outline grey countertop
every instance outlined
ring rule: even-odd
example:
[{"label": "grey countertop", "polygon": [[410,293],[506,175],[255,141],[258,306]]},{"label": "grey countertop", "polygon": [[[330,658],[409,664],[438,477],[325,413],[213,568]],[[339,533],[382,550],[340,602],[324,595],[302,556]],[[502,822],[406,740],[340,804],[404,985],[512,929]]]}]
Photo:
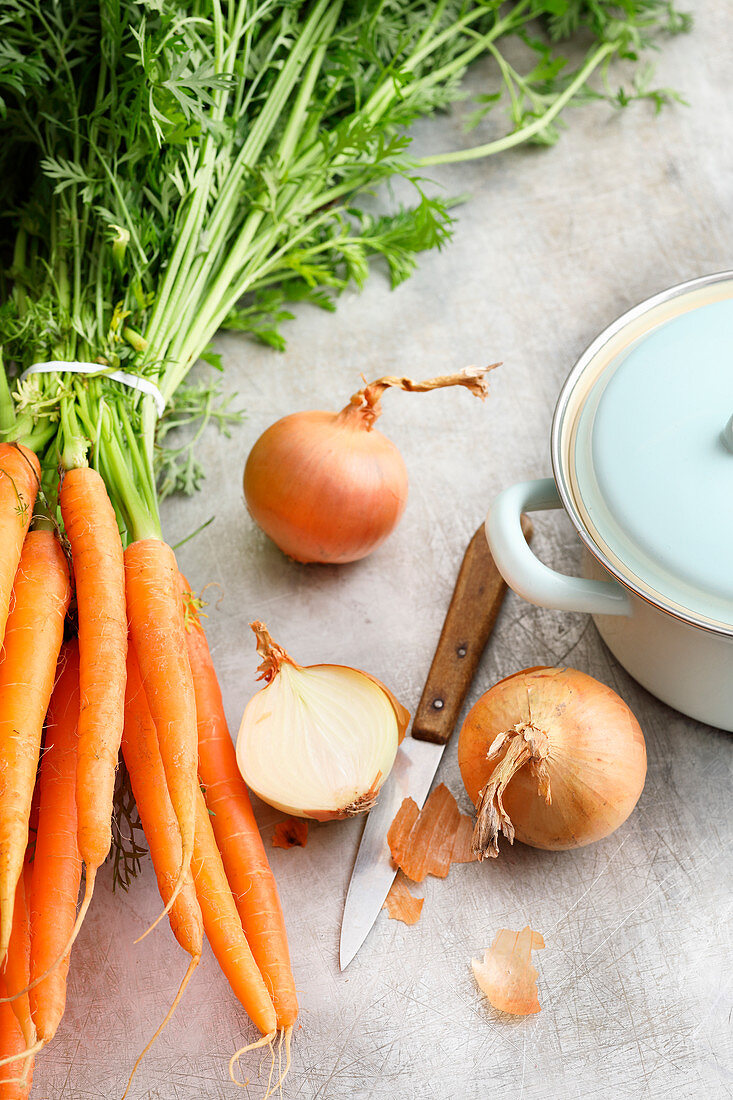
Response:
[{"label": "grey countertop", "polygon": [[[432,174],[451,193],[471,196],[458,211],[454,241],[441,253],[423,255],[415,276],[393,293],[377,271],[363,294],[345,293],[334,316],[304,308],[290,327],[288,352],[282,356],[230,334],[219,339],[228,391],[237,391],[248,416],[228,440],[210,431],[200,445],[209,476],[197,498],[165,503],[165,530],[174,543],[214,514],[214,522],[179,551],[182,567],[197,588],[213,582],[207,627],[233,731],[254,688],[256,660],[248,620],[260,618],[301,663],[332,661],[364,668],[386,681],[412,710],[420,695],[464,548],[495,493],[515,480],[549,474],[549,426],[559,386],[581,350],[616,315],[653,292],[689,277],[733,266],[733,11],[725,0],[699,0],[695,33],[666,44],[658,58],[658,81],[681,89],[690,106],[673,106],[655,118],[648,102],[619,113],[599,103],[568,113],[562,141],[552,149],[527,149]],[[537,609],[510,593],[467,703],[504,675],[537,663],[568,663],[619,690],[637,715],[647,738],[649,769],[645,791],[630,821],[603,843],[572,853],[545,853],[517,845],[489,864],[454,867],[446,881],[427,880],[422,920],[411,929],[382,915],[353,964],[342,975],[336,962],[341,913],[362,824],[357,820],[312,827],[306,849],[269,850],[287,918],[301,1010],[287,1100],[546,1098],[724,1097],[733,1095],[731,925],[731,737],[674,713],[640,688],[608,654],[588,617]],[[410,500],[396,534],[371,558],[347,567],[303,567],[287,561],[252,524],[243,505],[241,474],[247,452],[261,431],[280,415],[305,407],[340,408],[364,374],[407,373],[420,377],[499,358],[485,405],[463,392],[385,396],[382,426],[401,449],[410,473]],[[127,896],[113,893],[107,868],[72,959],[67,1010],[55,1042],[38,1060],[33,1096],[50,1100],[108,1100],[121,1094],[132,1062],[172,999],[187,962],[165,925],[136,948],[132,943],[160,908],[150,862]],[[133,1094],[146,1100],[215,1100],[264,1094],[264,1074],[239,1091],[227,1079],[230,1052],[255,1035],[208,952],[179,1010],[140,1070]],[[499,928],[530,925],[544,934],[547,948],[536,955],[542,1013],[529,1019],[505,1018],[486,1005],[469,969]],[[580,547],[567,520],[549,515],[538,519],[535,549],[549,565],[576,572]],[[468,104],[416,128],[418,148],[433,151],[481,139],[459,133]],[[452,742],[438,774],[468,811]],[[267,848],[278,813],[258,805],[258,817]],[[470,78],[480,92],[491,74],[479,67]]]}]

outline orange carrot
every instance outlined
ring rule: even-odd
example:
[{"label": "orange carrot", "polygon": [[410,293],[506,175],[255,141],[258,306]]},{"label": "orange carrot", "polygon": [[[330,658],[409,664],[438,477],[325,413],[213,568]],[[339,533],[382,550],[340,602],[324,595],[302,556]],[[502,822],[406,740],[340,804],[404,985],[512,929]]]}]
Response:
[{"label": "orange carrot", "polygon": [[15,575],[20,558],[24,540],[29,527],[40,481],[40,463],[35,454],[24,446],[14,443],[0,442],[0,545],[2,552],[0,559],[0,644],[4,636]]},{"label": "orange carrot", "polygon": [[[30,1093],[31,1088],[34,1058],[30,1057],[24,1061],[15,1060],[15,1056],[21,1055],[27,1046],[20,1026],[10,1004],[0,1002],[0,1063],[13,1058],[9,1063],[0,1066],[0,1100],[26,1100]],[[6,987],[0,975],[0,997],[6,997]]]},{"label": "orange carrot", "polygon": [[111,845],[111,818],[115,776],[124,720],[124,696],[126,672],[127,630],[123,552],[115,514],[101,476],[90,467],[67,470],[62,482],[59,498],[66,534],[71,545],[79,620],[79,687],[81,699],[78,734],[77,801],[79,851],[87,869],[86,894],[91,893],[96,872],[106,858]]},{"label": "orange carrot", "polygon": [[247,940],[272,998],[280,1028],[291,1028],[297,1018],[298,1007],[282,911],[275,883],[252,809],[247,789],[237,767],[235,751],[228,729],[220,690],[206,639],[193,603],[187,581],[181,576],[180,585],[187,602],[187,625],[186,640],[195,689],[198,726],[199,770],[213,829]]},{"label": "orange carrot", "polygon": [[100,474],[86,466],[65,472],[59,497],[66,532],[72,551],[79,625],[79,650],[78,671],[80,698],[76,786],[78,846],[86,867],[85,890],[81,906],[67,940],[58,942],[58,958],[48,958],[46,968],[36,972],[35,983],[44,981],[69,954],[91,903],[97,872],[111,848],[111,819],[115,777],[124,720],[124,691],[126,672],[127,626],[123,553],[116,517]]},{"label": "orange carrot", "polygon": [[15,891],[22,869],[28,834],[29,815],[39,755],[43,723],[53,688],[56,664],[63,637],[64,621],[70,598],[69,573],[61,546],[52,531],[36,530],[26,536],[13,590],[14,602],[6,625],[4,651],[0,657],[0,961],[6,956],[11,930]]},{"label": "orange carrot", "polygon": [[134,649],[131,645],[128,651],[124,731],[122,741],[122,750],[156,874],[159,890],[167,911],[171,928],[178,942],[192,958],[170,1010],[134,1064],[128,1087],[142,1058],[170,1019],[201,956],[203,941],[203,922],[189,865],[181,876],[182,848],[181,834],[167,788],[155,724],[150,713]]},{"label": "orange carrot", "polygon": [[22,873],[17,882],[13,916],[13,922],[3,978],[12,1006],[28,1049],[36,1044],[36,1031],[32,1017],[28,992],[23,992],[29,984],[30,974],[30,931],[29,906],[32,868],[29,862],[27,849]]},{"label": "orange carrot", "polygon": [[197,797],[195,845],[192,867],[197,896],[202,912],[205,931],[215,956],[233,991],[261,1033],[274,1036],[277,1030],[276,1014],[269,994],[246,939],[218,849],[204,797],[199,789]]},{"label": "orange carrot", "polygon": [[[8,1049],[0,1054],[0,1081],[7,1085],[11,1095],[15,1095],[19,1086],[28,1083],[32,1072],[33,1058],[43,1045],[37,1041],[36,1031],[31,1015],[30,1004],[27,989],[30,973],[30,929],[28,903],[31,888],[32,872],[31,858],[32,848],[30,843],[26,850],[23,868],[16,890],[12,930],[0,989],[10,1005],[1,1004],[0,1009],[10,1008],[11,1013],[15,1018],[15,1027],[7,1025],[13,1040],[8,1045]],[[22,1040],[20,1044],[15,1041],[18,1031]],[[4,1094],[0,1083],[0,1097]],[[0,1038],[0,1051],[3,1044]]]},{"label": "orange carrot", "polygon": [[34,858],[31,897],[31,950],[30,971],[32,980],[52,969],[48,976],[30,989],[30,1004],[39,1040],[47,1043],[55,1034],[65,1008],[69,953],[54,970],[53,965],[68,943],[74,928],[82,865],[77,842],[76,790],[78,726],[80,704],[79,681],[79,655],[77,643],[74,639],[63,647],[59,658],[57,678],[47,716],[44,754],[42,758],[39,783],[40,793],[39,816]]},{"label": "orange carrot", "polygon": [[[144,831],[146,836],[162,899],[167,906],[173,893],[180,869],[182,845],[180,833],[167,789],[155,726],[150,714],[134,650],[131,646],[128,652],[125,709],[125,724],[122,743],[122,749]],[[192,956],[202,954],[203,925],[192,877],[190,873],[185,876],[185,883],[169,912],[171,928],[180,945]]]},{"label": "orange carrot", "polygon": [[197,781],[197,733],[194,688],[187,654],[182,606],[179,595],[177,566],[173,550],[160,539],[150,538],[133,542],[125,551],[125,578],[130,639],[135,650],[147,702],[155,727],[168,790],[180,833],[181,843],[181,861],[175,886],[166,904],[166,911],[181,889],[193,854]]}]

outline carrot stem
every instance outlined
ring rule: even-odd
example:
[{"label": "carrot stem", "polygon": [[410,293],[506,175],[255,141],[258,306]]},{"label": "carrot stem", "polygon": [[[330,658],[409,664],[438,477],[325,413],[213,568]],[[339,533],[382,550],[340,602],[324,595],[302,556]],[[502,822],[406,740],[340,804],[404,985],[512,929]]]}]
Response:
[{"label": "carrot stem", "polygon": [[5,436],[13,427],[15,423],[15,408],[8,382],[2,354],[2,349],[0,347],[0,435]]}]

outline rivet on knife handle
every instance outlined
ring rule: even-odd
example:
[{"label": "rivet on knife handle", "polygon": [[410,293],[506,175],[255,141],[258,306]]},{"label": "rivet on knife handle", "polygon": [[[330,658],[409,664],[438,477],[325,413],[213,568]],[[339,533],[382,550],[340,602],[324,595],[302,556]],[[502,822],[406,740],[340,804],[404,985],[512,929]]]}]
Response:
[{"label": "rivet on knife handle", "polygon": [[[423,693],[414,718],[412,733],[413,738],[444,745],[452,734],[464,700],[497,617],[506,589],[506,584],[492,560],[483,524],[474,535],[466,551]],[[522,516],[522,528],[528,541],[533,528],[527,517]]]}]

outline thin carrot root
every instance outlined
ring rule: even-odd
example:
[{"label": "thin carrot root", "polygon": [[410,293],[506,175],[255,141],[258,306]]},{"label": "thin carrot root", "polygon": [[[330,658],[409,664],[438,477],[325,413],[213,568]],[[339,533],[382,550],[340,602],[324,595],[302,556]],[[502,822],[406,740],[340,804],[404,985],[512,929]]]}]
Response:
[{"label": "thin carrot root", "polygon": [[[25,1068],[19,1081],[23,1086],[28,1086],[30,1079],[31,1079],[34,1066],[34,1059],[32,1056],[26,1058]],[[48,1040],[38,1040],[44,1043]]]},{"label": "thin carrot root", "polygon": [[[272,1080],[275,1068],[275,1054],[274,1043],[270,1048],[271,1061],[270,1070],[268,1077],[267,1088],[263,1100],[266,1100],[271,1094],[271,1088]],[[279,1050],[279,1043],[278,1048]]]},{"label": "thin carrot root", "polygon": [[[273,1043],[277,1036],[277,1029],[263,1036],[258,1040],[241,1048],[232,1055],[229,1065],[229,1072],[230,1078],[235,1085],[241,1088],[245,1088],[249,1083],[249,1078],[243,1082],[237,1079],[234,1072],[235,1068],[243,1054],[255,1049],[265,1046],[269,1046],[272,1052]],[[270,1094],[268,1085],[268,1092],[266,1095]]]},{"label": "thin carrot root", "polygon": [[133,943],[135,945],[139,944],[142,940],[146,938],[169,913],[186,882],[186,872],[190,866],[191,856],[188,857],[188,861],[186,864],[186,856],[184,852],[176,881],[172,894],[164,908],[152,923]]},{"label": "thin carrot root", "polygon": [[142,684],[141,673],[133,646],[128,649],[128,670],[125,704],[125,722],[122,744],[123,755],[129,772],[136,801],[148,842],[164,907],[162,915],[169,914],[171,927],[180,945],[192,956],[201,954],[204,929],[190,874],[181,875],[181,866],[186,858],[180,831],[168,790],[156,728]]},{"label": "thin carrot root", "polygon": [[12,1085],[18,1085],[26,1088],[28,1087],[30,1071],[33,1064],[32,1058],[28,1058],[28,1063],[23,1076],[19,1077],[3,1078],[0,1082],[1,1086]]},{"label": "thin carrot root", "polygon": [[[271,1089],[268,1081],[268,1089],[262,1100],[266,1100],[277,1092],[282,1094],[282,1087],[285,1080],[289,1073],[291,1066],[291,1043],[293,1027],[292,1025],[286,1028],[281,1028],[279,1032],[278,1053],[278,1062],[279,1078]],[[283,1071],[282,1067],[281,1055],[283,1042],[284,1040],[286,1055],[286,1063]]]},{"label": "thin carrot root", "polygon": [[12,1001],[28,992],[51,975],[61,964],[70,952],[80,931],[92,898],[96,876],[96,868],[87,868],[87,876],[85,886],[85,891],[75,924],[70,936],[62,952],[47,969],[35,978],[23,989],[9,997],[0,998],[0,1004]]},{"label": "thin carrot root", "polygon": [[[0,1067],[17,1061],[29,1059],[37,1054],[45,1045],[45,1040],[40,1040],[35,1044],[16,1053],[0,1060]],[[10,1000],[10,998],[4,998],[5,1001]]]},{"label": "thin carrot root", "polygon": [[136,1060],[129,1077],[127,1085],[120,1100],[126,1100],[129,1091],[134,1077],[143,1059],[169,1022],[182,998],[189,981],[201,959],[201,955],[194,955],[191,959],[177,993],[165,1017]]}]

